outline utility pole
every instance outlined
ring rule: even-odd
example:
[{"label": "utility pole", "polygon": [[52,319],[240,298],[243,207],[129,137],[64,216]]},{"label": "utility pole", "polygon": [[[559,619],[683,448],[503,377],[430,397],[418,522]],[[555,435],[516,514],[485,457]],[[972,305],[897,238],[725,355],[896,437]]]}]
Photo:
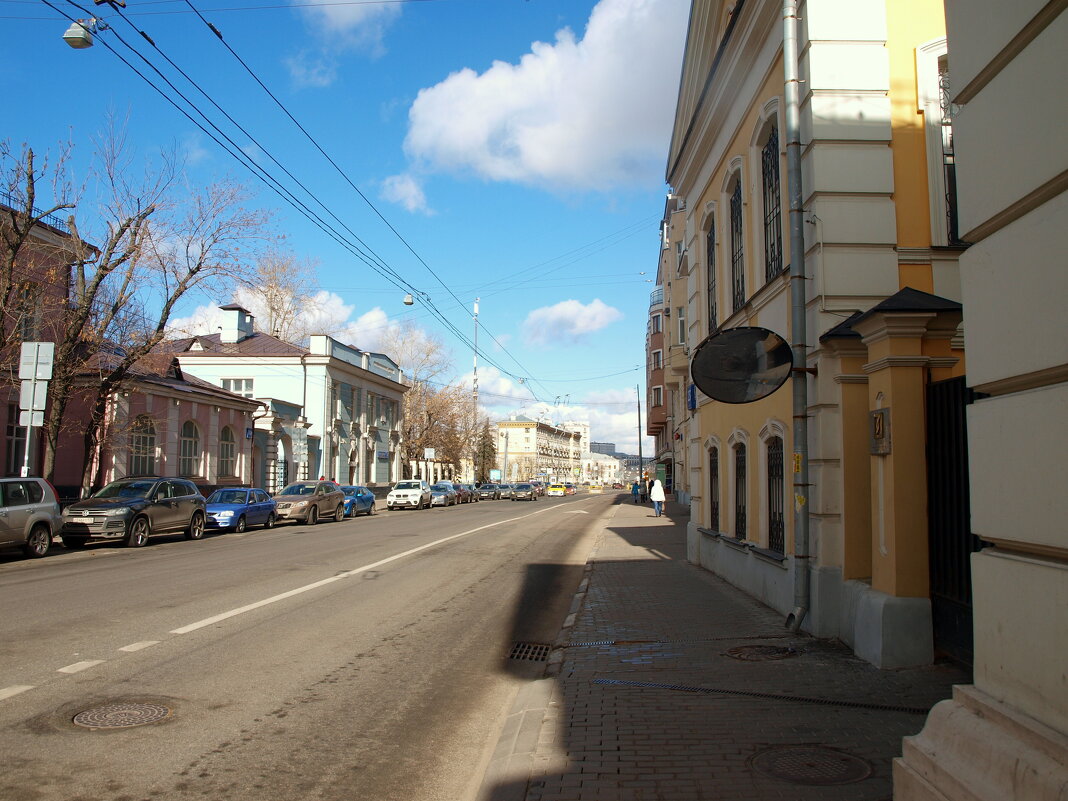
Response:
[{"label": "utility pole", "polygon": [[477,363],[479,298],[477,296],[473,305],[474,335],[473,368],[473,391],[472,395],[473,401],[473,413],[472,428],[474,443],[474,447],[472,463],[472,484],[477,483],[477,464],[479,441],[477,430],[478,416],[478,386]]},{"label": "utility pole", "polygon": [[636,385],[638,424],[638,454],[639,458],[638,473],[638,478],[639,482],[644,479],[643,470],[642,441],[641,412],[641,406],[640,385]]}]

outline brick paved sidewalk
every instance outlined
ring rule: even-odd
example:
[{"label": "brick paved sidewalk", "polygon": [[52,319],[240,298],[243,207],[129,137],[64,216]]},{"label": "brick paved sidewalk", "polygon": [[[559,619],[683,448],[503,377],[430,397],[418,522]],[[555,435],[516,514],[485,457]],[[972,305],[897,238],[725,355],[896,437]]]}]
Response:
[{"label": "brick paved sidewalk", "polygon": [[951,684],[971,682],[965,673],[950,665],[894,671],[878,671],[839,645],[788,632],[781,616],[710,573],[685,562],[685,516],[671,503],[666,517],[654,518],[651,505],[633,505],[629,497],[613,510],[589,558],[586,577],[561,638],[554,674],[522,692],[496,756],[498,765],[511,764],[484,798],[532,801],[762,800],[881,801],[892,798],[891,760],[901,752],[901,737],[920,731],[929,706],[951,695]]}]

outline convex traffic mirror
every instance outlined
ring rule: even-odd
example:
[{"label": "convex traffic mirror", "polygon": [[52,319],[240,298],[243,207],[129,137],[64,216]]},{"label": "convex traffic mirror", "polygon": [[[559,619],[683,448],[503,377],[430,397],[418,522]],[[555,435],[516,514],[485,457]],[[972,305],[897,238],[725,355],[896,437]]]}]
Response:
[{"label": "convex traffic mirror", "polygon": [[717,401],[735,404],[749,403],[767,397],[781,387],[789,376],[793,365],[793,353],[788,343],[776,333],[760,327],[739,327],[720,331],[705,339],[694,351],[690,367],[692,381],[704,394]]}]

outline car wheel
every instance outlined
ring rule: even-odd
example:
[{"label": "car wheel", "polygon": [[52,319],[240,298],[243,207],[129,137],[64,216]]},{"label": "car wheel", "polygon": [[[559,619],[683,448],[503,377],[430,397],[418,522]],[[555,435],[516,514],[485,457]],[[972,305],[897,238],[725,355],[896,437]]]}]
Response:
[{"label": "car wheel", "polygon": [[312,506],[307,516],[306,521],[307,525],[316,525],[319,517],[318,510],[317,506]]},{"label": "car wheel", "polygon": [[198,511],[192,517],[188,528],[186,532],[186,539],[199,540],[204,537],[205,529],[205,523],[203,515]]},{"label": "car wheel", "polygon": [[52,534],[50,529],[46,525],[38,524],[32,529],[23,549],[26,556],[33,558],[37,558],[45,556],[50,549],[52,542]]},{"label": "car wheel", "polygon": [[78,549],[83,548],[87,542],[87,537],[62,537],[62,542],[65,548],[72,549]]},{"label": "car wheel", "polygon": [[243,533],[247,527],[246,520],[245,516],[240,516],[234,527],[235,533]]},{"label": "car wheel", "polygon": [[142,547],[147,544],[151,533],[151,529],[148,519],[144,517],[138,517],[131,522],[124,542],[127,547]]},{"label": "car wheel", "polygon": [[340,503],[335,509],[334,514],[332,520],[335,522],[342,520],[345,515],[344,505]]},{"label": "car wheel", "polygon": [[275,526],[276,522],[276,516],[274,512],[270,512],[264,524],[265,529],[271,529]]}]

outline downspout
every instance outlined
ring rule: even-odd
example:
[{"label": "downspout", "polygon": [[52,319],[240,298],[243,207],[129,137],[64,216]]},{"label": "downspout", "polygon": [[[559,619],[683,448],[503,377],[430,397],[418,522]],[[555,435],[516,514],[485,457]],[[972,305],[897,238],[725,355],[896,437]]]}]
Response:
[{"label": "downspout", "polygon": [[794,610],[786,617],[785,625],[792,630],[798,632],[810,608],[809,527],[808,397],[806,287],[800,130],[800,78],[799,73],[797,0],[783,0],[783,33],[785,121],[787,145],[786,150],[789,197],[791,316],[791,329],[794,366],[792,378],[793,400],[794,546]]}]

